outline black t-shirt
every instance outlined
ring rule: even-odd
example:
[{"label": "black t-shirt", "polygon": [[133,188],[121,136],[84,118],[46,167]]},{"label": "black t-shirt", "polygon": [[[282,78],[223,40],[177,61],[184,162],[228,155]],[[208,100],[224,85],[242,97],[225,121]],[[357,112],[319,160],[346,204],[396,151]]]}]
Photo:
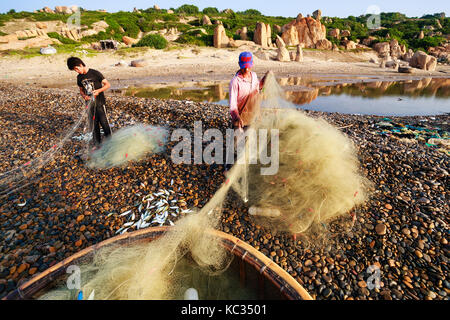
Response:
[{"label": "black t-shirt", "polygon": [[[94,69],[89,69],[87,73],[85,74],[79,74],[77,77],[77,83],[79,87],[83,88],[84,93],[86,94],[90,91],[88,87],[90,86],[92,90],[96,90],[102,88],[102,80],[104,80],[105,79],[103,75],[98,71]],[[102,91],[96,98],[97,102],[101,104],[105,104],[106,103],[105,99],[105,95]]]}]

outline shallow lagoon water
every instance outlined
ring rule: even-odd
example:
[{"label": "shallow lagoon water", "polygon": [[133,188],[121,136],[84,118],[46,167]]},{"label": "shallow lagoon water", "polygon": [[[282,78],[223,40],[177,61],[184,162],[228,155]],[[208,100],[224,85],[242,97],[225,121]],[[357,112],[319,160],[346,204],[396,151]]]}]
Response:
[{"label": "shallow lagoon water", "polygon": [[[410,80],[383,80],[367,77],[358,78],[314,77],[299,77],[279,78],[278,82],[285,88],[287,99],[295,103],[299,108],[318,111],[368,115],[391,116],[436,115],[450,113],[450,78],[426,78]],[[116,93],[131,96],[165,99],[190,100],[200,102],[207,102],[228,105],[228,81],[213,83],[199,82],[185,84],[147,85],[112,90]]]}]

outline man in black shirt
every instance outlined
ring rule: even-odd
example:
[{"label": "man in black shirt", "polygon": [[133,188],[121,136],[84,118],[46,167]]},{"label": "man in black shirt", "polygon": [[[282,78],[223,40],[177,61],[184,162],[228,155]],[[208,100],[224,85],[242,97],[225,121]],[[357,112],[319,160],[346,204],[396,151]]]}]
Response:
[{"label": "man in black shirt", "polygon": [[80,93],[86,101],[90,100],[92,95],[95,99],[95,102],[91,104],[91,108],[89,111],[89,120],[93,125],[93,139],[96,148],[101,144],[100,124],[106,137],[111,136],[111,130],[107,119],[105,106],[106,102],[104,92],[105,91],[110,88],[110,84],[99,71],[87,67],[81,59],[74,57],[72,57],[67,60],[68,69],[78,72],[77,83],[80,89]]}]

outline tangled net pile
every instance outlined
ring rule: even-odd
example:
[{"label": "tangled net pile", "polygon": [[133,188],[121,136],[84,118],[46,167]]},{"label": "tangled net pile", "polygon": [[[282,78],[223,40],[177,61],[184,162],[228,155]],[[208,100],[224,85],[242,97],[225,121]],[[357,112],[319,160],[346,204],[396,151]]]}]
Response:
[{"label": "tangled net pile", "polygon": [[131,161],[138,161],[144,158],[149,154],[162,152],[167,141],[168,131],[161,127],[156,127],[140,124],[135,125],[123,128],[114,133],[109,139],[103,142],[100,148],[92,153],[88,165],[89,167],[103,169],[121,166]]},{"label": "tangled net pile", "polygon": [[[280,214],[273,217],[259,217],[268,228],[295,233],[317,233],[318,227],[348,213],[353,208],[366,200],[369,183],[359,172],[359,165],[355,149],[351,141],[337,129],[323,120],[318,120],[307,116],[302,112],[291,109],[293,105],[286,101],[282,91],[272,73],[266,79],[262,110],[252,127],[256,129],[267,129],[270,137],[271,130],[279,130],[279,169],[277,174],[264,176],[260,171],[263,166],[259,164],[236,163],[227,175],[227,179],[208,203],[199,211],[178,221],[172,229],[159,239],[144,245],[120,246],[103,249],[95,255],[93,262],[88,263],[82,267],[82,290],[87,295],[95,289],[95,299],[172,299],[180,296],[177,293],[183,285],[183,276],[175,270],[178,260],[187,255],[207,274],[216,274],[226,270],[232,258],[215,238],[209,235],[205,230],[217,227],[227,195],[232,189],[250,206],[276,211]],[[68,289],[59,289],[44,295],[43,299],[70,298]],[[260,153],[271,147],[269,138],[267,145],[259,146]],[[248,154],[243,154],[244,160],[248,160]]]}]

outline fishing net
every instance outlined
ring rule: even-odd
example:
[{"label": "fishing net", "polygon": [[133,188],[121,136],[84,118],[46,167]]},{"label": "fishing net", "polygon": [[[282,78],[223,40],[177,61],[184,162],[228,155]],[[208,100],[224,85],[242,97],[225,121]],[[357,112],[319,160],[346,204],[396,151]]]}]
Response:
[{"label": "fishing net", "polygon": [[132,126],[127,127],[117,130],[112,136],[102,143],[101,147],[90,155],[90,159],[88,163],[88,167],[102,169],[121,166],[131,161],[138,161],[144,158],[149,154],[162,152],[167,141],[168,131],[161,127],[148,126],[141,124],[137,124]]},{"label": "fishing net", "polygon": [[[272,73],[266,79],[260,113],[253,121],[252,128],[267,135],[269,139],[257,146],[257,155],[270,153],[272,160],[278,159],[278,168],[274,174],[261,174],[261,170],[272,164],[252,163],[252,139],[245,140],[243,135],[238,139],[246,152],[238,153],[238,161],[227,174],[226,179],[209,202],[200,210],[177,221],[169,231],[157,240],[141,245],[120,245],[102,249],[96,253],[92,262],[88,262],[82,266],[82,291],[87,296],[95,291],[95,299],[180,299],[180,290],[186,287],[187,270],[177,268],[177,263],[186,256],[206,274],[220,274],[228,268],[232,258],[217,239],[205,231],[210,228],[217,228],[225,202],[232,191],[242,199],[242,212],[247,207],[250,215],[258,217],[259,221],[272,230],[280,230],[291,233],[314,234],[320,233],[323,225],[347,214],[353,208],[366,201],[369,181],[361,175],[355,148],[350,140],[341,132],[326,121],[309,117],[300,111],[293,110],[294,106],[284,99],[284,95]],[[73,298],[68,289],[59,288],[44,295],[42,299]]]}]

